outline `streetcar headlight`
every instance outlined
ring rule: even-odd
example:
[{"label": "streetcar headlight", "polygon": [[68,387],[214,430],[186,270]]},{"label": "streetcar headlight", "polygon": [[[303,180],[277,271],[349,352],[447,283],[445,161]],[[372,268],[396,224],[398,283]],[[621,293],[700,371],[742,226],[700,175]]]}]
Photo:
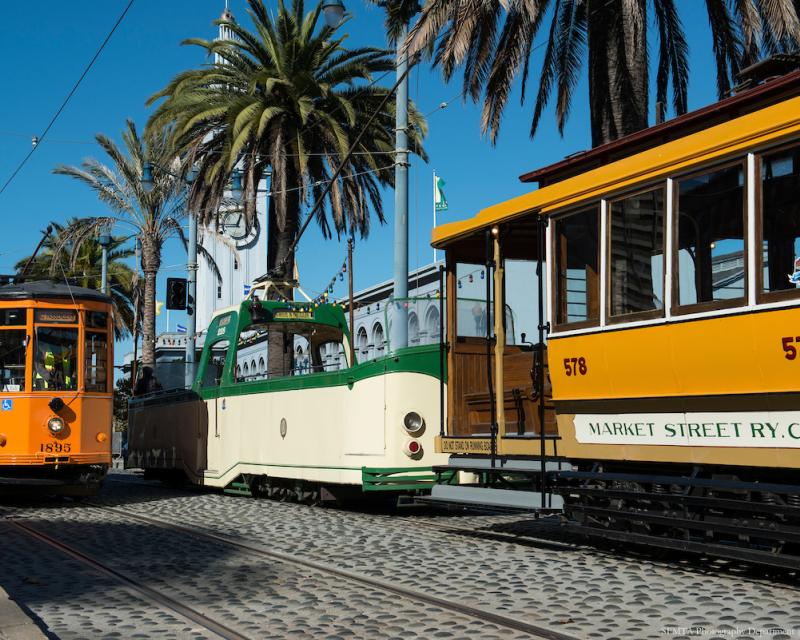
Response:
[{"label": "streetcar headlight", "polygon": [[407,432],[412,435],[419,433],[425,427],[425,422],[421,415],[415,411],[411,411],[405,415],[403,422],[404,427]]},{"label": "streetcar headlight", "polygon": [[54,435],[60,434],[64,430],[65,426],[64,422],[61,418],[57,417],[53,417],[49,419],[47,424],[48,430]]},{"label": "streetcar headlight", "polygon": [[0,447],[4,447],[6,445],[7,441],[7,436],[4,434],[0,434]]},{"label": "streetcar headlight", "polygon": [[102,443],[106,441],[107,440],[107,436],[105,433],[101,432],[96,434],[96,440],[98,443]]}]

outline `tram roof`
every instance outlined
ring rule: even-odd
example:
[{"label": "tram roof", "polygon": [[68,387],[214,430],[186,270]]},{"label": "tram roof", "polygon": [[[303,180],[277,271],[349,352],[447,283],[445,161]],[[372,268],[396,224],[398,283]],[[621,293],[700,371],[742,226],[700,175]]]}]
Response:
[{"label": "tram roof", "polygon": [[[440,248],[487,227],[527,214],[547,214],[559,209],[596,199],[610,192],[630,188],[703,163],[800,131],[800,71],[796,71],[704,108],[625,137],[587,152],[522,176],[522,181],[533,180],[551,181],[538,189],[483,209],[471,218],[437,226],[432,233],[432,246]],[[560,180],[556,177],[570,172],[574,173]]]},{"label": "tram roof", "polygon": [[36,299],[46,300],[53,299],[76,299],[111,303],[110,297],[96,290],[80,287],[67,286],[66,284],[49,281],[30,281],[0,286],[0,300],[13,300]]}]

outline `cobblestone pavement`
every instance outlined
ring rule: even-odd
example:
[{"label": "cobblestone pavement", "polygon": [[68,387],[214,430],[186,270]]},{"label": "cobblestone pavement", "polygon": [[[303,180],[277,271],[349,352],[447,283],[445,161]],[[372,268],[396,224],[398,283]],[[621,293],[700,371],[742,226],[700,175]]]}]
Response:
[{"label": "cobblestone pavement", "polygon": [[[800,593],[789,577],[737,570],[734,564],[657,560],[648,555],[633,556],[599,550],[565,536],[554,523],[511,515],[445,516],[426,510],[334,510],[208,493],[163,489],[127,475],[111,477],[101,497],[92,502],[188,526],[196,526],[369,576],[524,620],[579,638],[769,638],[780,640],[800,637]],[[0,508],[0,516],[25,517],[27,523],[96,555],[127,575],[148,580],[150,585],[253,637],[458,638],[514,637],[510,631],[356,585],[301,567],[252,556],[234,548],[136,522],[92,506],[60,503],[48,507]],[[119,626],[134,615],[160,627],[136,630],[152,637],[189,637],[193,630],[182,621],[138,604],[136,599],[123,596],[121,588],[77,565],[64,572],[64,560],[32,540],[0,547],[0,565],[16,567],[9,576],[0,572],[0,583],[60,637],[98,637],[116,632],[120,638],[133,634]],[[82,632],[81,614],[91,621],[93,634]],[[73,602],[58,595],[77,591],[81,595]],[[59,562],[58,578],[47,577],[54,562]],[[103,599],[115,603],[100,608]]]},{"label": "cobblestone pavement", "polygon": [[[368,588],[306,568],[254,556],[226,545],[143,524],[84,504],[59,503],[51,506],[27,506],[23,508],[0,508],[0,515],[15,519],[98,560],[122,574],[187,605],[247,637],[338,639],[347,637],[358,638],[522,638],[530,636],[499,628],[492,624]],[[5,524],[12,545],[0,551],[0,566],[11,567],[0,578],[0,583],[41,620],[42,625],[59,638],[131,637],[136,638],[209,637],[169,614],[130,595],[124,587]],[[157,490],[154,498],[168,501],[173,498]],[[122,492],[119,487],[111,487],[106,500]],[[232,499],[216,496],[224,502]]]}]

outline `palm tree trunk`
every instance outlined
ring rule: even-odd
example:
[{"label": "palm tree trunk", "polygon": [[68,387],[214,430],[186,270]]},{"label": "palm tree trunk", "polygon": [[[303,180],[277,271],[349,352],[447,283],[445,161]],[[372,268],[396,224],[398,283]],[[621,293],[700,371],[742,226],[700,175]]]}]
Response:
[{"label": "palm tree trunk", "polygon": [[627,3],[617,0],[589,0],[587,10],[590,17],[588,21],[589,81],[592,145],[597,146],[642,129],[648,127],[648,70],[646,28],[646,0],[637,0],[638,16],[628,16],[625,7]]},{"label": "palm tree trunk", "polygon": [[160,252],[157,240],[145,236],[142,240],[142,267],[144,274],[143,327],[142,332],[143,339],[142,350],[142,367],[150,366],[155,372],[155,349],[156,327],[155,309],[156,295],[156,278],[160,265]]},{"label": "palm tree trunk", "polygon": [[[278,223],[273,198],[270,198],[268,216],[268,236],[267,259],[268,270],[276,269],[288,255],[285,266],[276,274],[276,279],[292,279],[294,274],[295,256],[289,254],[289,250],[295,238],[299,228],[301,206],[299,190],[287,193],[286,209],[287,213],[283,229]],[[283,335],[271,331],[268,336],[268,370],[271,375],[287,375],[291,370],[293,366],[294,345],[290,341],[285,341]],[[289,287],[280,287],[280,294],[287,299],[293,299],[293,289]]]}]

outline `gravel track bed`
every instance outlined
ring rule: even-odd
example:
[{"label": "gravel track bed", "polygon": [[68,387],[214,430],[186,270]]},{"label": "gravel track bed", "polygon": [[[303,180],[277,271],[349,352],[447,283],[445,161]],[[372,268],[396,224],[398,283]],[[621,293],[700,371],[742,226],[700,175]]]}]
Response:
[{"label": "gravel track bed", "polygon": [[[728,574],[713,565],[687,561],[672,562],[606,552],[559,535],[558,527],[549,521],[534,523],[529,516],[487,515],[447,517],[419,514],[389,516],[384,512],[325,509],[199,492],[170,492],[157,487],[112,482],[98,502],[185,525],[201,526],[222,534],[238,536],[266,546],[410,587],[423,588],[440,597],[458,596],[460,601],[579,637],[640,640],[644,638],[764,638],[783,640],[800,636],[800,590],[785,578],[777,580],[738,570],[734,564],[726,564]],[[519,541],[480,536],[480,531],[522,534]],[[477,529],[476,536],[446,531],[449,526]]]}]

